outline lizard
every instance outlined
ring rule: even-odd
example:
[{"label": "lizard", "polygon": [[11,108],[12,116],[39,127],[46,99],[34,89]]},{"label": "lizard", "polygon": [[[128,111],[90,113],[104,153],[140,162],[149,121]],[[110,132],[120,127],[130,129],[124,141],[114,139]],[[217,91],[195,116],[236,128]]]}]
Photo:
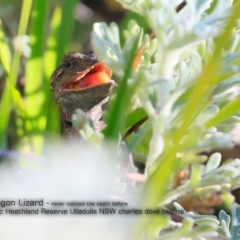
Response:
[{"label": "lizard", "polygon": [[53,93],[53,98],[60,107],[64,115],[64,119],[67,130],[67,133],[69,138],[73,137],[76,133],[72,125],[72,116],[77,108],[84,111],[93,121],[96,129],[100,131],[102,130],[103,126],[99,121],[101,117],[101,106],[107,102],[110,93],[116,85],[113,79],[111,79],[112,71],[103,62],[99,62],[95,54],[91,51],[87,56],[78,52],[70,52],[64,56],[61,64],[53,73],[51,77],[50,88]]},{"label": "lizard", "polygon": [[[97,131],[102,131],[106,126],[102,119],[102,105],[107,103],[111,92],[116,85],[115,81],[111,79],[113,71],[102,62],[98,60],[97,56],[92,51],[85,55],[79,52],[70,52],[64,56],[60,65],[51,75],[50,88],[53,94],[53,97],[55,101],[60,107],[64,115],[64,119],[68,140],[75,139],[82,140],[79,134],[72,124],[72,116],[78,108],[85,112],[86,116],[91,119]],[[128,168],[134,168],[134,164],[130,152],[121,164],[117,167],[124,171]],[[125,179],[127,184],[127,190],[135,189],[135,182],[129,179]],[[121,148],[126,148],[126,143],[122,141]]]}]

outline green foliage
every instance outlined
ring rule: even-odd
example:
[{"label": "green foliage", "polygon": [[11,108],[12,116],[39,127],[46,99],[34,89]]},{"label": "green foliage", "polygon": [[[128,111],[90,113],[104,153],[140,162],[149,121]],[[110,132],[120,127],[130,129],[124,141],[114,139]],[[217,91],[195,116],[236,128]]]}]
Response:
[{"label": "green foliage", "polygon": [[[93,48],[102,59],[113,69],[117,79],[124,79],[119,83],[119,88],[127,89],[122,100],[127,103],[123,112],[117,100],[112,99],[114,107],[110,108],[106,121],[109,125],[105,131],[105,138],[112,136],[109,132],[119,132],[123,134],[128,128],[147,116],[148,120],[142,125],[137,134],[133,133],[128,138],[130,149],[134,151],[136,156],[145,156],[147,182],[141,186],[144,207],[165,206],[180,197],[189,193],[200,196],[209,193],[220,191],[227,195],[230,189],[239,186],[240,177],[239,173],[240,161],[236,160],[219,167],[221,156],[217,154],[213,154],[205,168],[201,163],[204,159],[197,154],[219,148],[233,147],[232,138],[230,132],[239,118],[235,116],[239,110],[239,49],[240,45],[238,27],[236,22],[239,17],[240,3],[238,2],[232,6],[232,1],[195,1],[187,1],[187,5],[177,14],[175,8],[180,1],[136,1],[118,0],[124,7],[143,16],[155,34],[155,38],[149,41],[149,35],[143,33],[143,29],[134,21],[129,21],[128,26],[124,34],[124,43],[120,46],[119,30],[115,24],[95,23],[92,38]],[[191,174],[188,180],[178,188],[174,189],[172,181],[177,172],[186,167],[191,169]],[[137,70],[129,73],[129,66],[132,66],[132,52],[137,53],[135,46],[139,47],[146,45]],[[146,218],[140,218],[139,226],[153,224],[153,220]],[[187,230],[193,224],[187,223],[183,227],[184,234],[179,236],[188,237]],[[144,233],[137,228],[135,238],[139,239]],[[154,238],[154,231],[146,231],[147,238]],[[210,228],[203,230],[199,230],[198,234],[214,229]],[[157,224],[159,230],[167,225]],[[230,93],[225,91],[234,86]],[[120,99],[119,94],[118,90],[116,99]],[[121,71],[128,66],[128,71]],[[114,130],[112,124],[115,120]]]},{"label": "green foliage", "polygon": [[[11,55],[10,47],[6,43],[6,38],[3,31],[2,24],[0,29],[1,33],[1,59],[2,65],[7,75],[6,80],[6,86],[3,93],[1,100],[0,107],[1,118],[0,131],[0,143],[3,148],[5,144],[4,138],[5,140],[5,131],[8,125],[10,114],[11,107],[14,102],[16,107],[19,107],[20,111],[24,111],[21,97],[19,91],[15,87],[17,77],[19,69],[20,63],[21,51],[19,47],[20,46],[16,47],[15,53]],[[18,32],[17,44],[20,45],[20,40],[26,32],[28,21],[30,14],[31,5],[32,1],[23,1],[22,11],[25,11],[21,15]]]},{"label": "green foliage", "polygon": [[[1,56],[0,60],[6,76],[6,82],[0,105],[1,120],[0,127],[0,144],[1,148],[7,148],[6,139],[11,110],[14,110],[16,117],[15,124],[17,128],[15,133],[27,150],[30,147],[32,151],[40,153],[43,147],[45,135],[56,138],[58,136],[60,125],[58,109],[53,103],[52,96],[49,89],[49,79],[51,74],[56,67],[65,52],[65,47],[69,43],[74,22],[73,18],[67,17],[72,14],[77,1],[64,1],[48,3],[48,1],[28,0],[23,0],[20,21],[15,45],[12,47],[7,38],[1,24],[0,32],[1,40],[0,44],[1,52]],[[20,92],[16,87],[17,78],[19,77],[19,71],[24,72],[20,67],[21,55],[27,58],[26,61],[24,95],[24,102]],[[30,21],[30,28],[26,29]]]}]

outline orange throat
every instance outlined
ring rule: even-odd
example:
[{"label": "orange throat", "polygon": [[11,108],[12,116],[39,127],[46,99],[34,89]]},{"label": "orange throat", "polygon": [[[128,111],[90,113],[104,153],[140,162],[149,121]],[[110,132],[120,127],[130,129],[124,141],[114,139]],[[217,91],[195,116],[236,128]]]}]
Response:
[{"label": "orange throat", "polygon": [[113,82],[113,80],[111,80],[112,73],[111,69],[107,67],[104,63],[100,62],[97,63],[81,72],[77,72],[75,76],[65,83],[61,85],[59,91],[69,91],[80,90],[100,85],[111,82]]}]

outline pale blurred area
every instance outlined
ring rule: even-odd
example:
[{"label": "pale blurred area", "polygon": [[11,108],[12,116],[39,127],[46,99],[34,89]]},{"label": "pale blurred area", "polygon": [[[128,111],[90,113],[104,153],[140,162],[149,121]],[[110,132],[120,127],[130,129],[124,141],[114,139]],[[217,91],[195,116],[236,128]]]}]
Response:
[{"label": "pale blurred area", "polygon": [[[52,207],[46,204],[46,202],[62,202],[75,201],[79,202],[86,201],[96,202],[105,201],[117,201],[117,197],[113,198],[112,192],[114,180],[116,176],[116,167],[120,157],[115,147],[110,145],[105,146],[101,149],[91,148],[83,144],[65,144],[55,145],[49,144],[49,148],[45,150],[42,159],[34,161],[26,161],[23,169],[23,162],[15,162],[9,169],[9,165],[2,166],[0,170],[0,201],[7,200],[15,200],[18,206],[18,199],[35,200],[44,199],[44,206],[24,207],[15,206],[16,209],[25,208],[32,209],[41,208],[66,210],[68,207]],[[98,239],[121,240],[129,239],[134,218],[133,215],[120,216],[119,214],[112,215],[103,215],[97,214],[93,215],[81,214],[53,215],[44,215],[40,214],[36,215],[14,215],[4,214],[0,216],[0,239],[8,240],[17,239],[33,239],[37,240],[68,239],[85,239],[94,240]],[[95,207],[86,207],[72,207],[75,208],[88,208],[98,209]],[[10,207],[0,208],[2,210]],[[108,208],[115,208],[111,206]]]}]

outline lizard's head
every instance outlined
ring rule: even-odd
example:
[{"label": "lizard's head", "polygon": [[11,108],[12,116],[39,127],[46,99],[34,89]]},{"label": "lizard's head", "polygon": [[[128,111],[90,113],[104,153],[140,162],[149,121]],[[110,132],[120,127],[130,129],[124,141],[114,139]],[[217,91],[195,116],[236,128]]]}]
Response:
[{"label": "lizard's head", "polygon": [[70,52],[64,56],[61,64],[53,73],[51,77],[51,81],[50,85],[55,100],[66,114],[71,115],[78,107],[84,111],[88,111],[108,97],[111,91],[115,85],[115,81],[111,80],[112,73],[111,69],[107,67],[104,63],[98,60],[94,53],[90,53],[87,55],[82,54],[78,52]]}]

